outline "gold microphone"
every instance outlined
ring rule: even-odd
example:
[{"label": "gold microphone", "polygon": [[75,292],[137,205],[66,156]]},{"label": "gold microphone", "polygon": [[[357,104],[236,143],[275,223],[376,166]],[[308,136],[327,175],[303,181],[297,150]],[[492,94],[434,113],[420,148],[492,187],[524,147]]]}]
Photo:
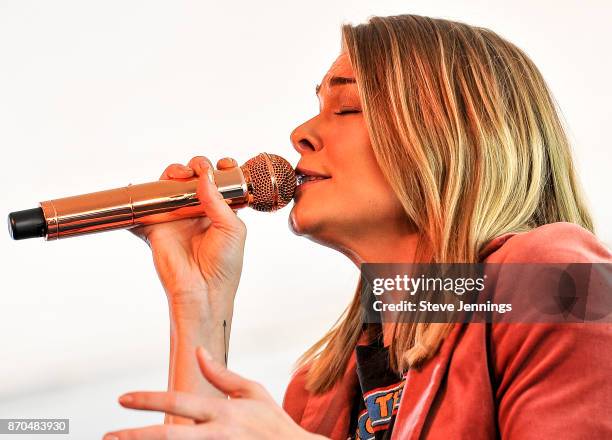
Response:
[{"label": "gold microphone", "polygon": [[[14,240],[39,237],[44,237],[47,241],[110,230],[127,228],[200,216],[204,214],[196,193],[198,177],[186,180],[162,180],[103,191],[40,202],[39,207],[10,213],[8,217],[9,232]],[[258,211],[271,212],[286,206],[293,198],[296,185],[296,174],[289,162],[274,154],[262,153],[247,161],[244,165],[224,170],[210,170],[210,176],[227,204],[233,209],[240,209],[249,206]]]}]

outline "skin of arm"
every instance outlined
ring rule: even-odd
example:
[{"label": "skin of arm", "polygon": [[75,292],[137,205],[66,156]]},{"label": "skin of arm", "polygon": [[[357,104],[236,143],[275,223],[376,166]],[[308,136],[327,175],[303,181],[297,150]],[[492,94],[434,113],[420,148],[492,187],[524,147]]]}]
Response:
[{"label": "skin of arm", "polygon": [[[203,305],[195,303],[187,307],[170,305],[170,346],[168,380],[168,391],[192,392],[203,396],[216,397],[225,397],[223,393],[210,384],[202,375],[193,354],[197,346],[204,346],[216,362],[226,365],[226,359],[229,348],[229,338],[231,330],[233,307],[226,314],[226,319],[220,318],[209,319]],[[166,414],[164,423],[187,424],[193,424],[194,420]],[[226,295],[234,294],[229,291]]]}]

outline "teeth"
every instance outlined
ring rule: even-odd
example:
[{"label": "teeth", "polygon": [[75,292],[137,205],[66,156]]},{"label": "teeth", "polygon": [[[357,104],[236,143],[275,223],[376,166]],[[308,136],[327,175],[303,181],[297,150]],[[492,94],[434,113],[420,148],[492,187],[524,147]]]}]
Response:
[{"label": "teeth", "polygon": [[322,180],[327,178],[325,177],[316,176],[306,175],[298,175],[297,181],[297,185],[300,185],[306,182],[314,180]]}]

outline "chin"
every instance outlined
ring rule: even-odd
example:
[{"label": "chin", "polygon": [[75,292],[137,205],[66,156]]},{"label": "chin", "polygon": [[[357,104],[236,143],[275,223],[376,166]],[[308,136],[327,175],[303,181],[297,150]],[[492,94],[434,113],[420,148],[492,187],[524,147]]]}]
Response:
[{"label": "chin", "polygon": [[299,236],[303,236],[314,242],[327,246],[332,246],[339,239],[341,234],[337,225],[329,217],[323,218],[325,213],[318,209],[306,209],[297,202],[292,208],[289,217],[288,222],[290,230],[295,234]]},{"label": "chin", "polygon": [[309,235],[314,228],[312,219],[308,219],[303,210],[301,211],[295,202],[289,215],[288,222],[290,230],[296,235],[300,236]]},{"label": "chin", "polygon": [[311,239],[321,234],[326,229],[326,222],[324,218],[326,213],[322,211],[320,206],[304,203],[307,201],[304,200],[300,201],[296,201],[291,210],[288,221],[289,227],[293,233],[299,236],[306,236]]},{"label": "chin", "polygon": [[308,216],[303,216],[295,210],[295,205],[290,214],[288,222],[290,230],[295,234],[307,238],[311,241],[318,244],[338,251],[355,261],[359,261],[359,257],[342,243],[344,238],[343,234],[339,232],[338,227],[334,228],[329,224],[324,222],[320,219],[308,218]]}]

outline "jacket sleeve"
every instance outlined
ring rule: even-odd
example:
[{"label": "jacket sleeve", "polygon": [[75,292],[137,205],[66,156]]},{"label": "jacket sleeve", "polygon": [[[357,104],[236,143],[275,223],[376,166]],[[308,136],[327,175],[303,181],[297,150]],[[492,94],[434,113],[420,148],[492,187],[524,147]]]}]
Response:
[{"label": "jacket sleeve", "polygon": [[498,404],[498,417],[499,429],[502,439],[518,440],[541,439],[612,439],[612,382],[610,378],[612,371],[612,324],[577,323],[573,324],[501,324],[494,329],[495,357],[495,369],[499,372],[496,396]]},{"label": "jacket sleeve", "polygon": [[[513,440],[546,439],[612,439],[612,323],[585,323],[517,324],[496,324],[492,326],[490,344],[491,359],[498,407],[498,424],[501,438]],[[565,223],[547,226],[536,235],[525,234],[520,240],[515,240],[503,260],[526,262],[597,262],[612,263],[611,254],[591,233],[577,226]]]}]

